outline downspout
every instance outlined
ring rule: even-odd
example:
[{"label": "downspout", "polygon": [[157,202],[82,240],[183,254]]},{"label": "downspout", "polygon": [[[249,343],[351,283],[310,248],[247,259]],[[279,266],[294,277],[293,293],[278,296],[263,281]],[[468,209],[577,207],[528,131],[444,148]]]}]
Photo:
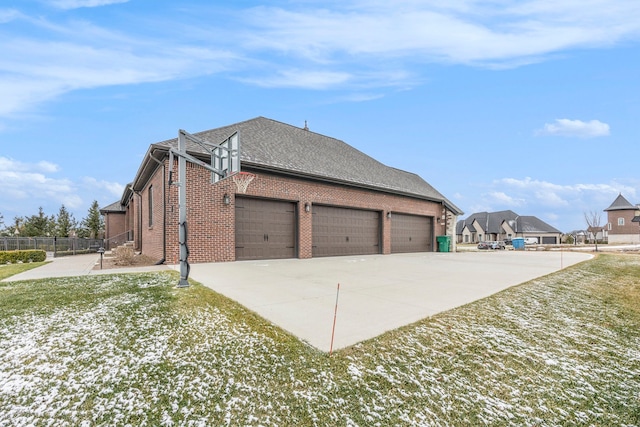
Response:
[{"label": "downspout", "polygon": [[155,265],[160,265],[165,263],[166,259],[166,233],[167,213],[166,209],[167,203],[167,199],[168,195],[166,189],[166,167],[164,162],[161,162],[152,155],[149,156],[157,163],[162,166],[162,179],[163,185],[162,189],[163,193],[163,250],[163,256],[160,260],[155,263]]},{"label": "downspout", "polygon": [[[139,202],[137,210],[137,216],[136,220],[138,227],[137,238],[140,244],[140,252],[142,252],[142,208],[141,210],[142,204],[142,197],[140,193],[135,191],[132,185],[128,187],[131,189],[132,193],[138,196]],[[135,241],[135,236],[134,239]]]}]

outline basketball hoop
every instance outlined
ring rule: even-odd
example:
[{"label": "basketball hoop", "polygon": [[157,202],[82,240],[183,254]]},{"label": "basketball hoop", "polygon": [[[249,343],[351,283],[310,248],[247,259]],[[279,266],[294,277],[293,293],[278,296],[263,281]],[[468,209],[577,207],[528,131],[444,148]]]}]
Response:
[{"label": "basketball hoop", "polygon": [[240,193],[246,193],[247,188],[250,182],[255,178],[255,174],[247,172],[238,172],[232,176],[232,178],[237,187],[237,191]]}]

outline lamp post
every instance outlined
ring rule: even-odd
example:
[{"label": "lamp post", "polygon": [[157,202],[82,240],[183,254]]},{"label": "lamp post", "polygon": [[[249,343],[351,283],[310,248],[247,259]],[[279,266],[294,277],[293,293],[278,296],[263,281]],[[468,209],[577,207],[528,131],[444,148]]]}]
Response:
[{"label": "lamp post", "polygon": [[105,251],[104,247],[99,247],[97,251],[100,255],[100,261],[101,271],[103,267],[103,255]]}]

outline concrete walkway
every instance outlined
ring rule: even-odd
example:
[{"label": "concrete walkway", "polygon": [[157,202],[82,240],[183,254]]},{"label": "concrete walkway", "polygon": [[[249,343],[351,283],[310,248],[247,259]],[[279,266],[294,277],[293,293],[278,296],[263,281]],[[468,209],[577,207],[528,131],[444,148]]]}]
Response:
[{"label": "concrete walkway", "polygon": [[59,277],[80,276],[94,274],[107,274],[131,272],[156,271],[169,269],[171,267],[166,265],[138,267],[127,267],[115,269],[94,270],[94,267],[100,263],[100,256],[96,254],[87,254],[54,258],[48,258],[49,263],[37,268],[29,270],[2,280],[2,282],[8,282],[24,280],[33,280],[54,277]]},{"label": "concrete walkway", "polygon": [[[486,251],[458,253],[428,253],[278,260],[199,264],[192,264],[190,278],[236,301],[320,350],[329,351],[337,296],[338,304],[333,350],[343,348],[433,315],[477,300],[510,287],[589,259],[592,255],[578,252],[526,251]],[[32,280],[44,278],[178,269],[177,265],[94,270],[94,266],[99,262],[99,254],[57,258],[47,265],[7,278],[2,281]]]}]

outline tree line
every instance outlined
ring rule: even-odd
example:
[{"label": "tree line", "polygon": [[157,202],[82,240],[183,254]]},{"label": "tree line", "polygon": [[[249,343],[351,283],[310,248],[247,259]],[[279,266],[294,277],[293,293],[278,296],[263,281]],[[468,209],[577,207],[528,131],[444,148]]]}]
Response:
[{"label": "tree line", "polygon": [[98,202],[94,200],[89,209],[86,217],[79,221],[75,219],[73,214],[69,212],[63,204],[60,208],[57,215],[46,215],[42,207],[39,208],[39,212],[34,215],[14,218],[12,224],[5,224],[3,215],[0,212],[0,236],[27,237],[66,237],[99,238],[104,229],[104,221],[99,211],[99,207]]}]

